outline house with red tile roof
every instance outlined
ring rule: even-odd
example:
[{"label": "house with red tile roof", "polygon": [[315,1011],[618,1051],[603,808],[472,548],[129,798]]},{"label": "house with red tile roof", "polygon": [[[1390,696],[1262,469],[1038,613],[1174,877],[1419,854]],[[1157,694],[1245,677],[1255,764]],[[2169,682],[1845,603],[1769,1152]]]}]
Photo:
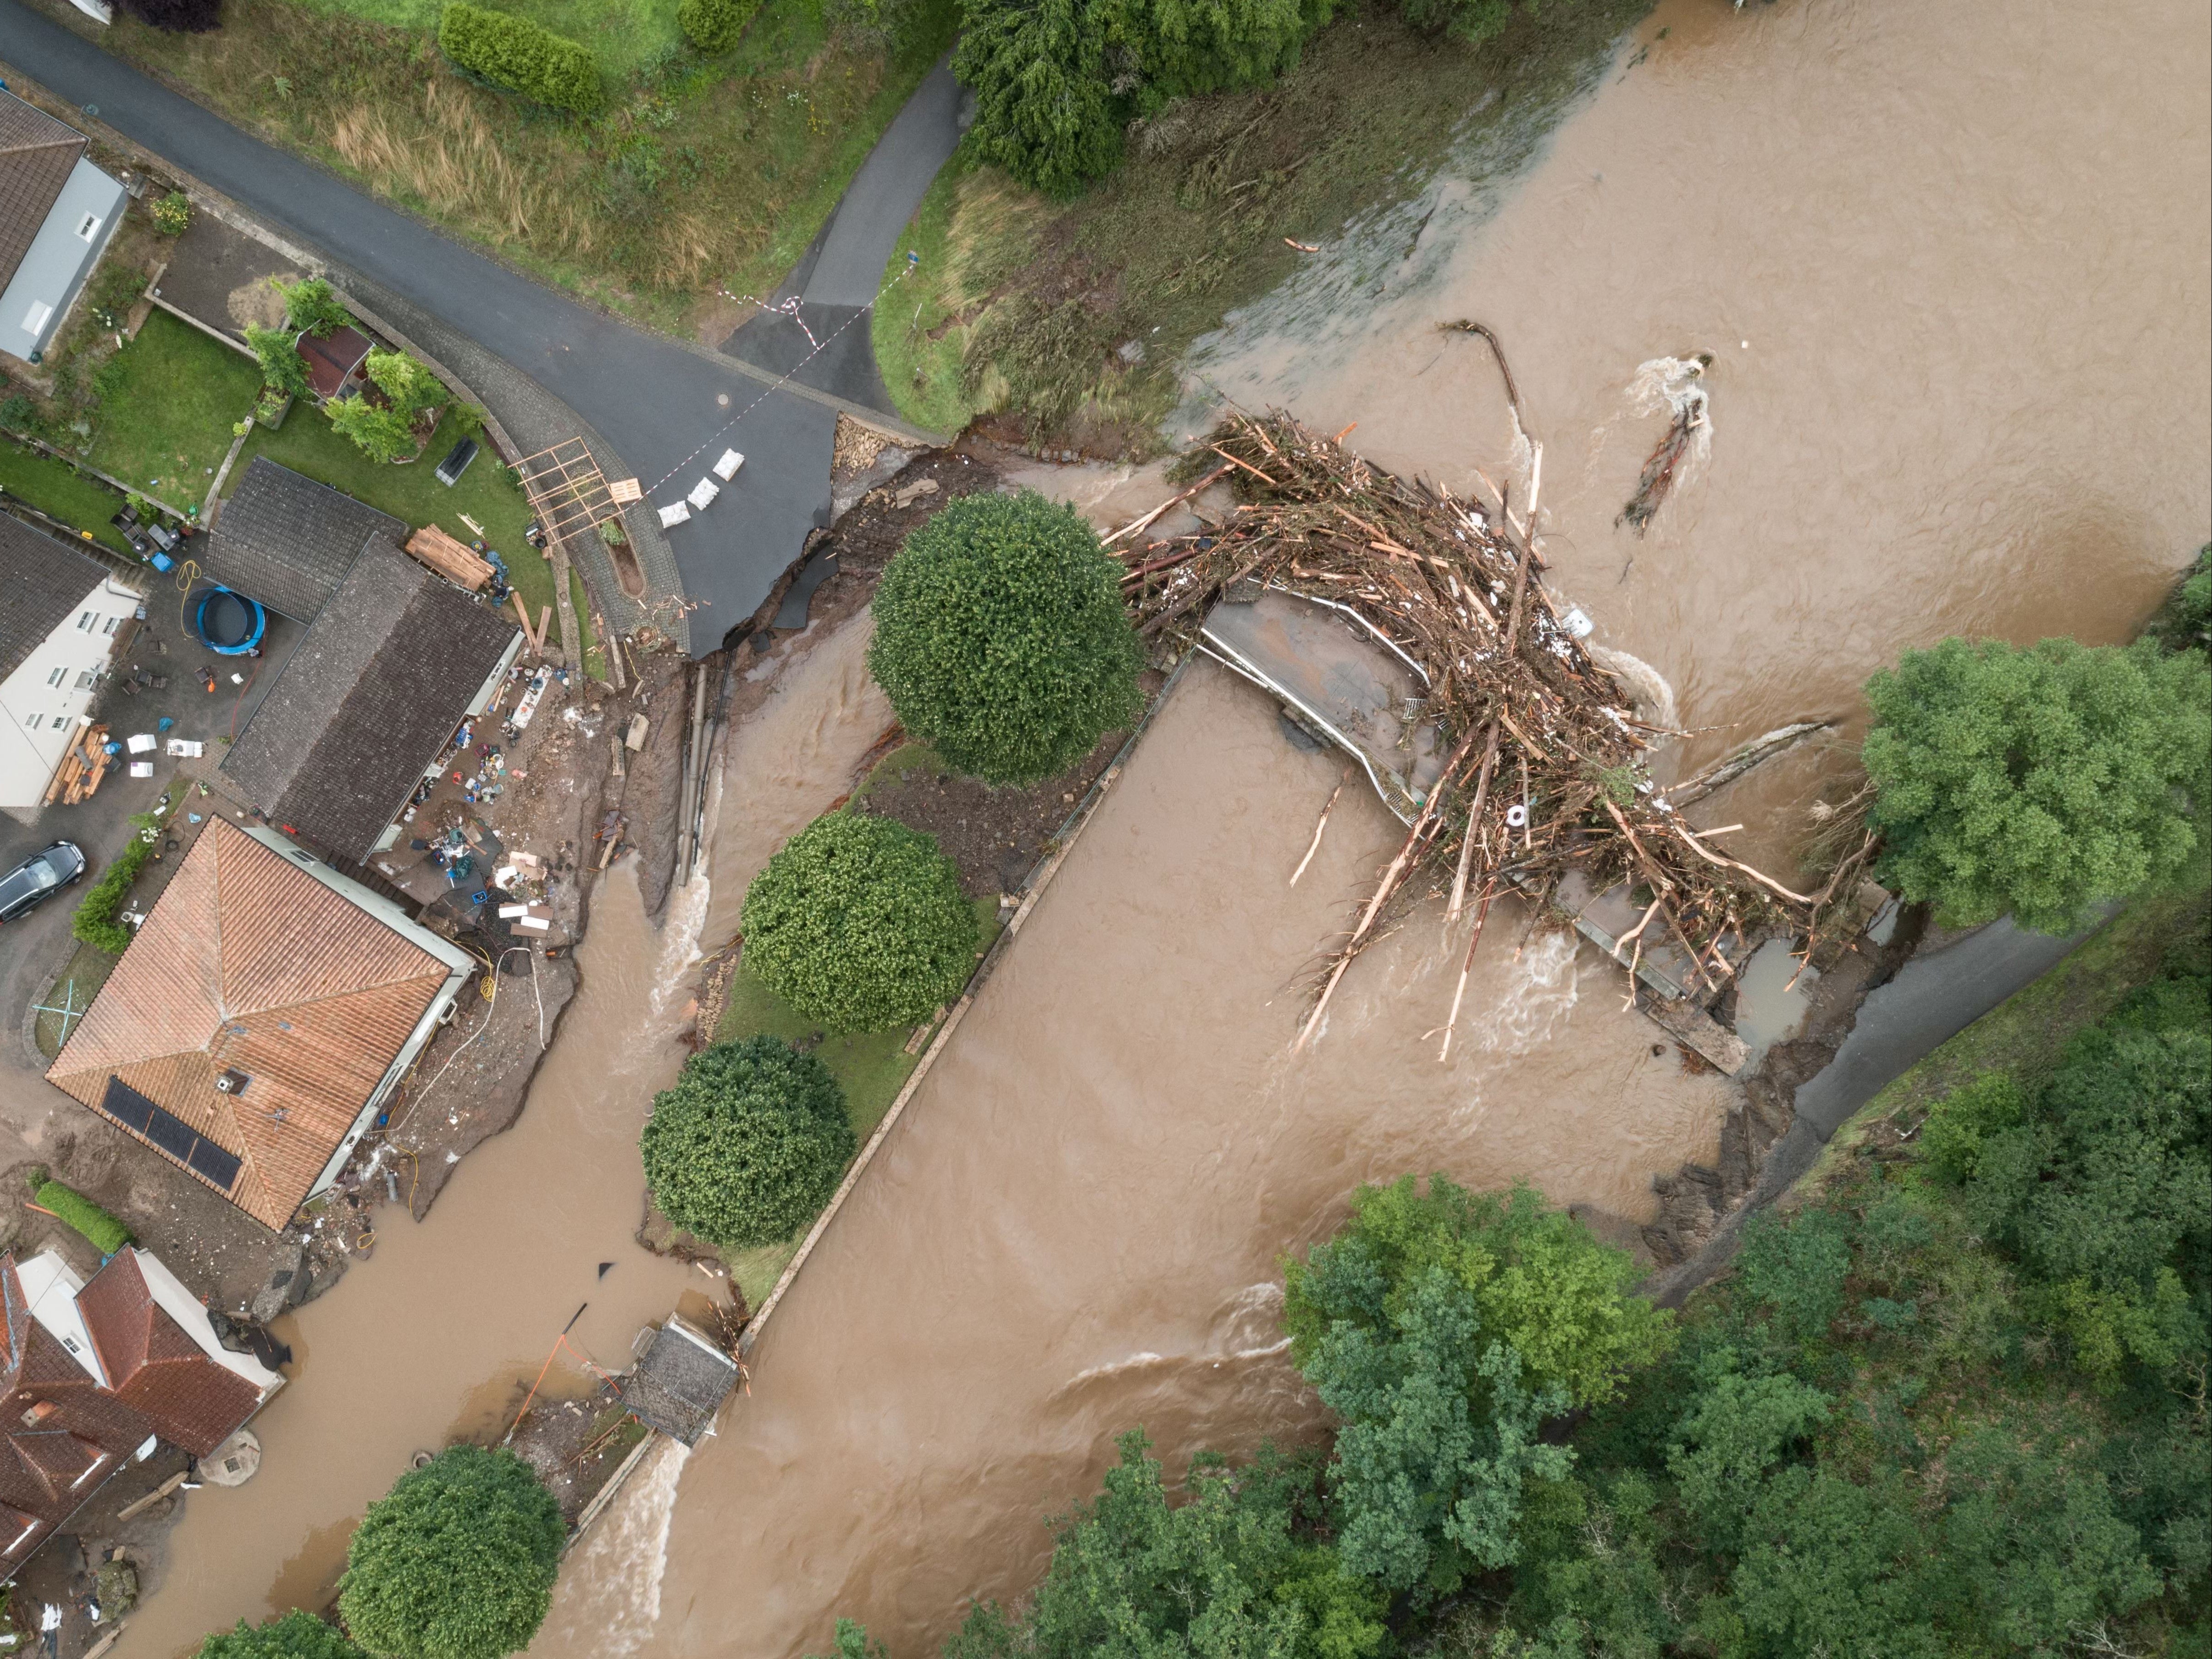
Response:
[{"label": "house with red tile roof", "polygon": [[168,1443],[196,1456],[209,1456],[251,1418],[284,1381],[250,1355],[223,1347],[206,1310],[151,1252],[126,1248],[87,1281],[51,1251],[17,1263],[12,1255],[0,1257],[0,1578],[11,1576],[118,1471]]},{"label": "house with red tile roof", "polygon": [[204,1183],[272,1230],[282,1230],[303,1202],[329,1187],[480,963],[276,831],[211,818],[47,1073],[48,1079],[98,1115]]}]

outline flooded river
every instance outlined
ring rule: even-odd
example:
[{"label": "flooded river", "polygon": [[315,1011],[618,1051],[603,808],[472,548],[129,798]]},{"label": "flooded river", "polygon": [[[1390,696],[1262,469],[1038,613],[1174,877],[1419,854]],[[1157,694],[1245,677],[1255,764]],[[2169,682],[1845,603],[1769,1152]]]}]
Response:
[{"label": "flooded river", "polygon": [[[1547,543],[1559,589],[1670,682],[1697,759],[1796,715],[1856,717],[1858,685],[1900,647],[1954,633],[2123,637],[2212,526],[2212,18],[2200,0],[1785,0],[1736,12],[1720,0],[1667,0],[1502,202],[1452,179],[1333,248],[1200,354],[1206,379],[1248,404],[1282,403],[1384,464],[1466,488],[1514,464],[1497,377],[1480,344],[1432,325],[1475,317],[1504,337],[1544,460]],[[1256,693],[1203,665],[1188,675],[756,1349],[753,1389],[696,1454],[658,1454],[568,1565],[537,1656],[768,1659],[827,1650],[836,1614],[864,1618],[901,1659],[926,1659],[973,1595],[1018,1596],[1045,1561],[1044,1516],[1091,1492],[1119,1431],[1141,1423],[1170,1458],[1313,1432],[1320,1418],[1281,1352],[1279,1258],[1329,1231],[1358,1181],[1440,1167],[1477,1187],[1527,1176],[1617,1237],[1651,1213],[1650,1176],[1712,1153],[1730,1094],[1622,1010],[1619,970],[1495,913],[1451,1065],[1432,1060],[1453,975],[1434,917],[1422,915],[1358,963],[1315,1050],[1290,1058],[1311,954],[1367,889],[1399,831],[1364,793],[1348,788],[1306,878],[1287,886],[1342,763],[1293,749]],[[580,1301],[581,1346],[611,1364],[684,1287],[684,1273],[635,1249],[637,1124],[681,1057],[670,1000],[696,932],[720,944],[752,870],[842,789],[889,718],[864,676],[864,623],[827,636],[732,738],[711,870],[655,934],[619,870],[595,901],[582,988],[518,1127],[472,1154],[425,1225],[397,1224],[338,1291],[286,1322],[299,1377],[259,1423],[270,1460],[247,1487],[191,1495],[165,1582],[133,1622],[119,1659],[163,1659],[220,1624],[325,1595],[353,1522],[417,1449],[495,1425]],[[1639,364],[1710,352],[1711,449],[1638,539],[1614,522],[1664,424],[1632,409]],[[1782,848],[1799,832],[1787,810],[1834,778],[1836,749],[1779,763],[1727,805]]]},{"label": "flooded river", "polygon": [[[1283,403],[1385,464],[1468,487],[1513,459],[1496,375],[1479,344],[1431,325],[1471,315],[1504,336],[1545,461],[1548,547],[1561,590],[1669,680],[1701,757],[1803,713],[1856,719],[1858,685],[1900,647],[1954,633],[2123,637],[2207,533],[2212,416],[2212,20],[2195,0],[2123,0],[2091,15],[2057,0],[1793,0],[1736,13],[1717,0],[1668,0],[1492,217],[1449,179],[1210,343],[1206,374],[1246,403]],[[752,1395],[626,1518],[638,1548],[567,1579],[538,1655],[787,1656],[826,1650],[835,1615],[862,1617],[902,1659],[929,1655],[972,1595],[1018,1595],[1045,1560],[1043,1516],[1091,1492],[1119,1431],[1142,1423],[1170,1456],[1311,1432],[1319,1419],[1280,1351],[1279,1257],[1328,1231],[1358,1180],[1441,1166],[1476,1186],[1528,1176],[1612,1232],[1650,1213],[1651,1174],[1712,1152],[1728,1086],[1688,1074],[1622,1005],[1618,971],[1495,916],[1470,996],[1476,1023],[1447,1067],[1431,1059],[1450,981],[1433,918],[1418,918],[1348,978],[1316,1051],[1291,1060],[1303,969],[1395,840],[1378,806],[1349,792],[1304,882],[1285,886],[1341,764],[1286,747],[1269,708],[1221,672],[1188,676],[757,1348]],[[1631,410],[1640,363],[1710,351],[1711,459],[1681,482],[1643,540],[1613,523],[1664,423]],[[1785,809],[1833,777],[1835,750],[1784,763],[1729,805],[1792,840]],[[651,1616],[608,1595],[607,1573],[652,1583]],[[640,1613],[596,1634],[573,1610],[621,1605]]]},{"label": "flooded river", "polygon": [[[1597,620],[1599,640],[1644,658],[1673,683],[1684,724],[1704,728],[1690,763],[1797,716],[1856,716],[1863,679],[1899,650],[1954,634],[2112,641],[2131,633],[2212,527],[2212,9],[2196,0],[2117,0],[2088,12],[2066,0],[1789,0],[1735,10],[1717,0],[1666,0],[1503,204],[1451,178],[1339,246],[1194,354],[1196,376],[1251,407],[1282,403],[1387,466],[1473,491],[1474,466],[1504,477],[1513,446],[1499,379],[1482,343],[1434,325],[1469,317],[1496,329],[1508,352],[1531,429],[1546,445],[1542,495],[1555,587]],[[1711,459],[1676,487],[1642,540],[1614,524],[1666,422],[1631,412],[1640,363],[1710,352]],[[1777,827],[1759,850],[1778,859],[1796,829],[1780,812],[1835,770],[1835,749],[1771,768],[1728,813]]]}]

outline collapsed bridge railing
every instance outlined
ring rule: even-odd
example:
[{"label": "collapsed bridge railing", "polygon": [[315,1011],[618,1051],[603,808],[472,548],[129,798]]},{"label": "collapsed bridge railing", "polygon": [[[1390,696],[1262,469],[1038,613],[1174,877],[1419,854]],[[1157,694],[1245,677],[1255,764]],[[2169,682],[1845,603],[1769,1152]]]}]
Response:
[{"label": "collapsed bridge railing", "polygon": [[[1402,728],[1432,732],[1447,757],[1431,785],[1412,796],[1408,834],[1346,935],[1327,953],[1317,994],[1297,1042],[1309,1043],[1348,966],[1417,902],[1443,896],[1447,928],[1474,914],[1438,1057],[1448,1058],[1474,956],[1494,897],[1509,884],[1544,905],[1575,872],[1595,891],[1626,884],[1642,913],[1615,947],[1634,974],[1647,944],[1672,943],[1700,993],[1718,994],[1744,953],[1747,931],[1805,935],[1807,957],[1829,912],[1851,894],[1875,845],[1872,836],[1837,865],[1819,892],[1798,893],[1721,849],[1722,830],[1695,830],[1649,775],[1648,755],[1657,742],[1689,734],[1645,724],[1625,687],[1592,657],[1543,580],[1544,560],[1504,490],[1482,505],[1382,471],[1279,412],[1259,417],[1238,411],[1225,416],[1186,465],[1230,483],[1239,504],[1221,525],[1134,553],[1122,585],[1142,634],[1197,641],[1203,618],[1223,597],[1256,586],[1310,597],[1352,611],[1418,668],[1426,683],[1424,718]],[[1692,799],[1709,776],[1675,785],[1673,793]]]}]

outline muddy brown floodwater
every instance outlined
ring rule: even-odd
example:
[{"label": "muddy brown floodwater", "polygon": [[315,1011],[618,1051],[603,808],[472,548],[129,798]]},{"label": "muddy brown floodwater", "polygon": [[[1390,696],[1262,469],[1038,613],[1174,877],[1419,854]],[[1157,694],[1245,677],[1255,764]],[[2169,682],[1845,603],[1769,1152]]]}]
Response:
[{"label": "muddy brown floodwater", "polygon": [[[617,1501],[639,1553],[573,1565],[535,1654],[792,1654],[825,1648],[830,1618],[849,1613],[912,1655],[947,1630],[968,1594],[1016,1595],[1041,1567],[1042,1512],[1095,1485],[1118,1431],[1141,1422],[1172,1455],[1312,1433],[1319,1416],[1281,1354],[1277,1257],[1332,1224],[1357,1182],[1441,1166],[1482,1187],[1529,1175],[1606,1229],[1650,1216],[1650,1175],[1712,1153],[1729,1095],[1715,1076],[1691,1077],[1640,1017],[1623,1012],[1618,977],[1559,938],[1537,938],[1516,962],[1517,924],[1498,916],[1471,996],[1484,1010],[1447,1068],[1422,1034],[1441,1022],[1454,975],[1435,916],[1419,918],[1348,980],[1317,1050],[1292,1062],[1303,967],[1402,831],[1375,801],[1346,792],[1312,869],[1287,887],[1342,763],[1289,746],[1270,702],[1208,663],[1187,675],[1042,901],[1005,969],[992,981],[755,1349],[752,1386],[669,1493],[659,1488]],[[605,1628],[568,1610],[624,1604],[608,1576],[655,1586],[656,1624]]]},{"label": "muddy brown floodwater", "polygon": [[[498,1433],[578,1304],[589,1304],[568,1340],[611,1370],[626,1366],[635,1333],[705,1283],[695,1271],[645,1252],[634,1243],[643,1186],[636,1137],[653,1092],[672,1079],[685,1052],[678,1040],[692,939],[706,900],[704,883],[671,896],[669,927],[657,933],[644,917],[631,865],[626,860],[597,889],[580,961],[584,976],[516,1127],[471,1154],[423,1224],[387,1206],[376,1253],[325,1296],[276,1325],[295,1350],[294,1381],[253,1425],[267,1451],[259,1474],[243,1487],[193,1492],[168,1540],[167,1571],[129,1622],[117,1659],[160,1659],[193,1650],[208,1632],[299,1605],[317,1609],[328,1602],[354,1523],[421,1449],[439,1449],[454,1437]],[[564,1353],[548,1373],[547,1389],[580,1395],[590,1385],[579,1364]],[[501,994],[529,996],[528,980],[507,979]]]},{"label": "muddy brown floodwater", "polygon": [[[1434,325],[1473,317],[1498,331],[1545,457],[1542,495],[1554,588],[1597,621],[1599,640],[1647,660],[1673,684],[1686,726],[1712,727],[1682,759],[1692,767],[1793,717],[1844,716],[1841,741],[1769,767],[1728,806],[1778,862],[1802,825],[1784,811],[1832,777],[1859,734],[1860,686],[1900,650],[1950,635],[2129,637],[2212,527],[2212,13],[2200,0],[2114,0],[2087,13],[2070,0],[1788,0],[1735,10],[1719,0],[1665,0],[1540,160],[1486,220],[1487,197],[1455,179],[1344,245],[1194,354],[1204,378],[1248,407],[1284,404],[1386,466],[1473,491],[1474,466],[1502,477],[1513,449],[1499,380],[1482,344]],[[1634,413],[1630,386],[1645,361],[1710,352],[1711,459],[1674,489],[1642,540],[1614,523],[1666,422]],[[1409,258],[1407,228],[1429,215]]]},{"label": "muddy brown floodwater", "polygon": [[[2212,429],[2212,20],[2199,0],[2118,0],[2089,14],[2068,0],[1790,0],[1737,13],[1718,0],[1667,0],[1491,218],[1476,188],[1447,179],[1403,216],[1385,216],[1213,343],[1205,370],[1246,403],[1282,402],[1386,464],[1466,486],[1511,460],[1495,375],[1475,343],[1431,325],[1473,315],[1504,335],[1546,459],[1549,547],[1561,590],[1673,683],[1686,722],[1711,726],[1688,761],[1805,712],[1856,719],[1862,680],[1900,648],[1954,633],[2123,637],[2209,531]],[[572,1566],[537,1655],[779,1656],[826,1650],[836,1614],[863,1618],[901,1659],[924,1659],[975,1595],[1018,1595],[1046,1559],[1044,1516],[1093,1492],[1116,1432],[1142,1423],[1170,1457],[1313,1431],[1319,1414],[1282,1357],[1278,1259],[1328,1231],[1359,1180],[1442,1166],[1477,1186],[1527,1176],[1608,1230],[1650,1212],[1650,1176],[1712,1151],[1729,1085],[1690,1075],[1621,1005],[1618,971],[1494,916],[1476,972],[1474,1028],[1447,1068],[1429,1057],[1450,988],[1435,919],[1418,918],[1348,978],[1316,1050],[1291,1060],[1302,966],[1369,882],[1396,831],[1370,799],[1340,807],[1314,870],[1285,887],[1341,763],[1289,750],[1258,696],[1206,666],[1188,677],[755,1350],[753,1389],[702,1449],[624,1499],[617,1547]],[[1613,522],[1663,424],[1629,410],[1639,363],[1711,351],[1711,452],[1638,541]],[[1834,749],[1772,767],[1729,805],[1788,845],[1787,808],[1834,776]]]}]

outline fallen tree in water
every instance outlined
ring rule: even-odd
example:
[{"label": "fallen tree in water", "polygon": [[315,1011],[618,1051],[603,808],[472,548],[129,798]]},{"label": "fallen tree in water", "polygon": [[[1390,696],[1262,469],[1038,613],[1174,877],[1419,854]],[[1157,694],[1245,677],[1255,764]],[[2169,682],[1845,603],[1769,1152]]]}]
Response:
[{"label": "fallen tree in water", "polygon": [[1474,955],[1492,897],[1508,884],[1542,903],[1570,872],[1580,871],[1600,890],[1626,882],[1644,909],[1642,923],[1620,942],[1633,974],[1648,939],[1677,941],[1696,985],[1717,994],[1744,950],[1747,929],[1813,935],[1837,895],[1849,896],[1872,844],[1838,862],[1822,890],[1801,895],[1719,849],[1716,831],[1696,832],[1649,776],[1645,757],[1656,741],[1684,734],[1639,721],[1626,689],[1595,661],[1542,580],[1543,562],[1528,533],[1530,514],[1516,516],[1502,490],[1486,506],[1382,471],[1279,412],[1261,418],[1232,411],[1193,453],[1194,465],[1230,480],[1241,503],[1219,527],[1132,553],[1123,587],[1146,635],[1193,635],[1211,605],[1238,584],[1260,583],[1351,608],[1401,649],[1425,676],[1428,711],[1449,759],[1414,811],[1407,837],[1346,936],[1330,953],[1298,1046],[1310,1042],[1349,964],[1421,899],[1448,895],[1448,927],[1472,904],[1477,912],[1443,1039],[1446,1058]]}]

